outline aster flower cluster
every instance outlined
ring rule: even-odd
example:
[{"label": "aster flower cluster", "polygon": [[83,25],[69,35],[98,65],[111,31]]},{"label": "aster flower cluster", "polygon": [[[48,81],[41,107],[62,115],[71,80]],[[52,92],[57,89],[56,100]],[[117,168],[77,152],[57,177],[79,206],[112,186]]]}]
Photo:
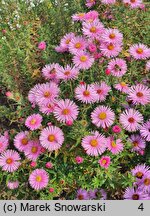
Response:
[{"label": "aster flower cluster", "polygon": [[[22,158],[30,162],[31,168],[35,168],[40,157],[62,154],[66,163],[66,158],[73,148],[75,149],[73,162],[78,168],[86,161],[92,166],[93,160],[95,168],[107,174],[109,170],[113,167],[113,162],[125,151],[137,155],[143,155],[147,144],[150,140],[150,119],[145,120],[144,110],[150,103],[150,89],[145,83],[139,83],[129,84],[124,77],[128,74],[128,65],[127,60],[122,58],[122,52],[124,48],[124,36],[119,29],[105,26],[99,18],[99,12],[92,10],[86,13],[79,13],[72,15],[73,22],[81,22],[81,34],[78,35],[73,32],[68,33],[60,40],[60,44],[55,49],[55,51],[64,55],[68,55],[71,59],[71,63],[63,61],[60,63],[50,63],[43,66],[41,70],[41,75],[45,80],[45,82],[39,83],[32,87],[28,94],[28,100],[32,108],[33,113],[25,118],[24,125],[25,129],[14,135],[13,146],[13,150],[11,149],[8,134],[0,135],[0,166],[2,170],[11,173],[15,172],[23,165]],[[144,199],[150,199],[150,168],[145,165],[137,165],[131,172],[135,180],[133,188],[127,188],[124,194],[124,199],[131,199],[135,200]],[[39,167],[31,171],[28,180],[30,187],[36,190],[41,190],[48,187],[50,176],[48,169],[53,169],[53,164],[46,160],[45,169]],[[146,45],[141,43],[133,44],[128,47],[128,53],[132,61],[143,61],[150,58],[150,48]],[[93,199],[107,199],[107,195],[104,189],[97,189],[86,190],[81,188],[77,190],[76,199],[80,200]],[[95,67],[98,62],[99,65],[102,61],[106,61],[105,73],[101,72],[105,78],[101,79],[96,75]],[[76,144],[72,143],[67,143],[66,138],[71,129],[74,130],[79,123],[83,124],[80,128],[72,132],[70,140],[76,133]],[[143,4],[141,0],[131,1],[123,0],[124,3],[130,5],[131,8],[136,8]],[[19,180],[6,182],[9,189],[17,189],[19,186]],[[127,106],[119,105],[122,108],[117,109],[113,102],[120,96]],[[85,5],[89,8],[96,4],[97,0],[87,0]],[[101,0],[101,4],[115,4],[117,0]],[[145,71],[150,71],[150,59],[145,64]],[[83,77],[85,73],[88,79],[79,82],[79,77]],[[82,123],[85,118],[87,121],[87,127]],[[93,76],[90,82],[91,69],[93,72]],[[68,95],[64,94],[66,88]],[[67,90],[70,84],[70,92]],[[128,147],[128,141],[130,144],[130,150]],[[49,191],[53,193],[53,188]],[[66,154],[63,152],[66,148]]]},{"label": "aster flower cluster", "polygon": [[79,200],[100,200],[98,199],[102,200],[106,200],[107,198],[107,194],[105,190],[103,189],[96,189],[92,190],[92,189],[88,191],[84,189],[82,189],[80,188],[77,192],[76,199]]},{"label": "aster flower cluster", "polygon": [[[123,3],[128,6],[132,9],[141,8],[141,9],[145,8],[145,5],[144,5],[142,0],[122,0]],[[113,5],[118,2],[115,0],[86,0],[86,6],[89,8],[93,7],[96,3],[98,4],[102,3],[101,4],[109,5]]]},{"label": "aster flower cluster", "polygon": [[135,177],[135,181],[133,187],[131,188],[126,188],[124,195],[124,199],[133,200],[150,200],[150,167],[145,165],[146,164],[139,164],[141,165],[137,165],[134,169],[131,170],[132,175]]}]

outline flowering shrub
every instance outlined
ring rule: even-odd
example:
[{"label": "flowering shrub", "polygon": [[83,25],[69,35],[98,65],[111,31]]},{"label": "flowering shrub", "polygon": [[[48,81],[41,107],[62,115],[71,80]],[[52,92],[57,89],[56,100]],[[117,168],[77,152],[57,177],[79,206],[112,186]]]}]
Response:
[{"label": "flowering shrub", "polygon": [[[121,26],[125,20],[117,20],[118,11],[129,10],[133,18],[135,14],[145,14],[145,7],[141,0],[129,1],[123,0],[121,4],[113,0],[87,0],[82,7],[83,12],[71,14],[73,28],[71,32],[66,32],[54,49],[58,61],[49,59],[47,50],[49,45],[42,37],[34,48],[42,55],[39,59],[41,66],[38,82],[34,83],[26,96],[9,91],[5,93],[8,101],[16,103],[19,121],[17,130],[4,131],[0,136],[0,162],[2,182],[8,189],[8,195],[2,194],[2,197],[8,196],[18,198],[41,199],[135,199],[150,199],[150,166],[148,141],[150,141],[150,126],[149,111],[150,105],[149,68],[150,49],[145,42],[145,34],[136,34],[136,38],[129,32]],[[42,64],[42,57],[47,62]],[[116,20],[116,27],[112,23]],[[133,26],[138,24],[134,21]]]}]

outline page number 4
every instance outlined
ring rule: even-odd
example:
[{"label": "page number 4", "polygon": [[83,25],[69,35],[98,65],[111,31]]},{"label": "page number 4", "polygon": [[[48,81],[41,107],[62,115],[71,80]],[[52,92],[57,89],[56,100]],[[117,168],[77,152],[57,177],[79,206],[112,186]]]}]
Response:
[{"label": "page number 4", "polygon": [[139,210],[143,211],[144,209],[143,203],[141,203],[138,208]]}]

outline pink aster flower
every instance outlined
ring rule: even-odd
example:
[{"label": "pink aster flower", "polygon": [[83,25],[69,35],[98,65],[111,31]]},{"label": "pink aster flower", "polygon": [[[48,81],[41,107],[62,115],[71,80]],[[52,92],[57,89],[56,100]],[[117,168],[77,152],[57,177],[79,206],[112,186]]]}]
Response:
[{"label": "pink aster flower", "polygon": [[143,177],[141,181],[139,181],[139,187],[142,191],[150,193],[150,171],[148,171]]},{"label": "pink aster flower", "polygon": [[[96,60],[101,58],[103,55],[100,53],[96,52],[95,54],[94,52],[94,57]],[[103,59],[98,62],[101,64],[104,62],[104,59]]]},{"label": "pink aster flower", "polygon": [[84,160],[85,159],[79,156],[78,155],[75,159],[76,163],[79,164],[83,163]]},{"label": "pink aster flower", "polygon": [[124,3],[128,5],[132,8],[134,9],[135,8],[139,8],[141,6],[142,2],[142,0],[123,0]]},{"label": "pink aster flower", "polygon": [[78,115],[78,111],[79,113],[77,105],[72,101],[69,99],[64,99],[66,100],[62,100],[58,101],[57,106],[56,106],[54,111],[54,115],[58,121],[65,123],[66,122],[70,120],[76,120]]},{"label": "pink aster flower", "polygon": [[122,45],[117,43],[118,44],[108,43],[102,43],[100,46],[101,54],[102,52],[103,56],[110,58],[111,57],[115,57],[120,53],[122,49]]},{"label": "pink aster flower", "polygon": [[13,92],[8,91],[4,94],[10,99],[13,99]]},{"label": "pink aster flower", "polygon": [[53,168],[53,164],[51,162],[47,162],[45,165],[46,168],[49,169]]},{"label": "pink aster flower", "polygon": [[34,106],[36,105],[36,96],[35,96],[38,89],[40,88],[41,84],[37,84],[32,88],[31,89],[28,94],[28,99],[30,103]]},{"label": "pink aster flower", "polygon": [[108,169],[108,168],[110,164],[111,159],[110,158],[109,156],[102,156],[102,158],[97,162],[101,165],[100,166],[106,169]]},{"label": "pink aster flower", "polygon": [[48,173],[43,169],[38,169],[34,170],[30,175],[29,178],[29,182],[31,187],[36,190],[40,190],[44,188],[48,185],[49,177]]},{"label": "pink aster flower", "polygon": [[48,103],[42,105],[41,104],[39,108],[40,112],[44,113],[42,114],[51,115],[49,114],[53,113],[54,109],[55,111],[56,103],[52,102],[48,102]]},{"label": "pink aster flower", "polygon": [[45,41],[41,41],[38,45],[38,48],[41,50],[45,50],[46,48],[46,42]]},{"label": "pink aster flower", "polygon": [[97,197],[98,189],[94,189],[93,191],[92,189],[88,191],[90,201],[91,200],[98,198]]},{"label": "pink aster flower", "polygon": [[121,131],[121,127],[118,125],[114,125],[112,129],[113,132],[116,133],[120,133]]},{"label": "pink aster flower", "polygon": [[105,43],[122,44],[123,37],[122,33],[120,33],[118,29],[114,29],[108,28],[109,29],[105,29],[101,37],[102,41]]},{"label": "pink aster flower", "polygon": [[[95,44],[94,43],[90,43],[88,47],[88,49],[91,53],[95,53],[97,50],[97,48]],[[94,57],[96,60],[95,54]]]},{"label": "pink aster flower", "polygon": [[51,80],[58,79],[57,74],[57,69],[60,67],[59,64],[56,64],[55,63],[51,64],[45,65],[43,69],[42,70],[42,74],[45,79],[48,80],[53,79]]},{"label": "pink aster flower", "polygon": [[124,199],[129,200],[147,200],[148,198],[148,194],[146,194],[141,190],[133,188],[127,187],[129,188],[126,188],[124,195]]},{"label": "pink aster flower", "polygon": [[72,15],[72,20],[75,21],[84,21],[85,15],[85,13],[80,13]]},{"label": "pink aster flower", "polygon": [[36,97],[36,102],[40,105],[47,104],[49,102],[54,102],[54,101],[58,96],[59,92],[59,88],[57,84],[53,82],[48,82],[50,83],[45,83],[40,85],[39,89],[37,90],[35,95]]},{"label": "pink aster flower", "polygon": [[85,22],[84,21],[82,30],[84,35],[90,38],[94,39],[99,38],[104,31],[104,27],[102,23],[100,22],[98,21],[100,20],[95,20],[92,22]]},{"label": "pink aster flower", "polygon": [[75,54],[80,51],[84,51],[85,50],[87,46],[87,42],[84,37],[81,36],[77,36],[73,38],[69,44],[69,50],[71,54]]},{"label": "pink aster flower", "polygon": [[105,145],[106,140],[104,136],[97,131],[93,132],[92,131],[91,135],[85,136],[82,140],[81,146],[82,144],[82,146],[85,150],[88,155],[94,156],[98,156],[99,154],[101,155],[106,149],[106,143]]},{"label": "pink aster flower", "polygon": [[63,80],[66,81],[74,79],[77,79],[79,72],[79,70],[77,68],[69,66],[68,64],[65,68],[61,67],[58,69],[58,78]]},{"label": "pink aster flower", "polygon": [[106,98],[106,97],[111,89],[112,88],[105,83],[106,82],[100,82],[102,83],[97,83],[93,84],[94,89],[95,89],[98,96],[98,100],[100,101],[104,101]]},{"label": "pink aster flower", "polygon": [[61,129],[57,127],[53,126],[50,126],[45,128],[42,130],[39,140],[40,138],[40,142],[42,146],[50,151],[52,151],[60,149],[64,141],[64,135]]},{"label": "pink aster flower", "polygon": [[107,128],[105,127],[110,127],[113,123],[115,119],[115,115],[114,113],[109,107],[105,106],[100,106],[96,107],[94,111],[91,113],[92,123],[96,125],[98,127]]},{"label": "pink aster flower", "polygon": [[107,137],[107,142],[106,147],[107,145],[108,150],[112,152],[112,154],[117,154],[123,151],[124,146],[121,139],[116,139],[116,140],[115,142],[114,137],[109,137],[108,139]]},{"label": "pink aster flower", "polygon": [[19,185],[19,181],[8,181],[7,183],[7,187],[12,190],[17,189]]},{"label": "pink aster flower", "polygon": [[101,0],[102,3],[108,5],[115,4],[116,2],[116,0]]},{"label": "pink aster flower", "polygon": [[85,14],[85,19],[83,19],[87,22],[93,22],[93,21],[98,19],[99,13],[97,11],[93,10],[91,11],[89,11],[89,12]]},{"label": "pink aster flower", "polygon": [[14,146],[21,152],[23,152],[27,147],[29,143],[29,132],[27,131],[23,131],[19,133],[15,136],[14,141]]},{"label": "pink aster flower", "polygon": [[93,85],[78,85],[80,86],[76,87],[75,92],[75,97],[80,101],[84,103],[92,103],[96,102],[97,98],[98,100],[98,94],[97,96],[96,90],[95,90]]},{"label": "pink aster flower", "polygon": [[0,136],[0,153],[4,152],[7,148],[9,144],[9,142],[8,138],[4,136]]},{"label": "pink aster flower", "polygon": [[142,125],[140,129],[140,133],[143,138],[145,138],[146,141],[150,141],[150,118],[147,122]]},{"label": "pink aster flower", "polygon": [[131,132],[137,131],[140,127],[142,125],[140,125],[143,121],[143,117],[140,112],[136,110],[131,108],[132,109],[125,110],[120,116],[120,123],[122,124],[123,128],[130,132],[133,131]]},{"label": "pink aster flower", "polygon": [[73,62],[77,68],[85,70],[91,68],[91,66],[92,66],[94,62],[94,58],[91,56],[89,55],[91,54],[81,51],[77,53],[76,54],[73,58]]},{"label": "pink aster flower", "polygon": [[79,189],[77,192],[77,198],[75,199],[80,200],[89,200],[89,196],[87,191],[83,189]]},{"label": "pink aster flower", "polygon": [[129,50],[129,53],[135,58],[133,59],[138,59],[136,60],[141,59],[145,59],[150,57],[150,50],[146,45],[142,44],[135,44],[131,46]]},{"label": "pink aster flower", "polygon": [[131,170],[132,175],[136,177],[136,180],[141,180],[144,176],[145,178],[145,176],[148,172],[150,169],[150,167],[145,165],[146,164],[139,164],[141,165],[137,165],[135,168]]},{"label": "pink aster flower", "polygon": [[69,44],[71,41],[75,36],[75,34],[71,32],[71,33],[66,34],[61,40],[60,42],[60,46],[66,49],[70,48],[69,47]]},{"label": "pink aster flower", "polygon": [[42,148],[38,140],[31,140],[30,139],[29,144],[25,150],[24,153],[25,151],[25,156],[30,160],[36,161],[40,154],[41,154],[41,150]]},{"label": "pink aster flower", "polygon": [[86,5],[89,9],[90,8],[96,4],[96,0],[86,0]]},{"label": "pink aster flower", "polygon": [[49,188],[49,192],[52,193],[54,192],[54,188]]},{"label": "pink aster flower", "polygon": [[39,128],[41,125],[42,120],[42,116],[39,114],[32,114],[31,116],[27,117],[26,121],[25,122],[26,128],[27,126],[30,130],[34,131],[33,130],[39,129]]},{"label": "pink aster flower", "polygon": [[118,58],[114,59],[112,59],[109,63],[107,69],[110,70],[112,75],[116,77],[121,77],[125,74],[127,70],[127,66],[126,62],[122,59]]},{"label": "pink aster flower", "polygon": [[114,85],[114,88],[124,93],[128,93],[129,89],[128,83],[127,85],[125,82],[121,82],[119,83]]},{"label": "pink aster flower", "polygon": [[148,62],[147,60],[146,66],[146,70],[149,71],[150,69],[150,59]]},{"label": "pink aster flower", "polygon": [[145,149],[146,145],[146,143],[139,134],[134,134],[130,136],[130,139],[129,139],[133,146],[132,151],[139,152],[142,148],[142,150]]},{"label": "pink aster flower", "polygon": [[19,167],[21,163],[20,164],[20,159],[21,159],[18,153],[19,152],[17,152],[13,150],[7,150],[1,154],[0,157],[0,168],[1,166],[3,171],[12,172],[16,171]]},{"label": "pink aster flower", "polygon": [[139,84],[132,86],[129,88],[128,97],[130,101],[131,99],[133,104],[138,104],[145,105],[149,103],[150,103],[150,88],[149,88],[146,86],[142,84]]},{"label": "pink aster flower", "polygon": [[31,161],[30,166],[33,168],[37,166],[37,162],[33,161]]}]

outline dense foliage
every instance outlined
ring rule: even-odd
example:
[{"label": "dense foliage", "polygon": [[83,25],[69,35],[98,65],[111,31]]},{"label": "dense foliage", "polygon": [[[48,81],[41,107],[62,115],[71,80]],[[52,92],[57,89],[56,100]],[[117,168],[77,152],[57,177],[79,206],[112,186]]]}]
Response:
[{"label": "dense foliage", "polygon": [[[134,130],[126,128],[120,119],[125,110],[135,109],[144,119],[139,120],[141,126],[149,120],[150,98],[150,92],[149,88],[150,78],[149,72],[150,68],[146,64],[150,58],[149,39],[149,14],[148,1],[134,9],[120,0],[113,4],[105,4],[97,0],[95,4],[88,8],[85,1],[78,0],[9,1],[0,1],[0,57],[0,144],[5,144],[7,148],[19,153],[16,157],[21,162],[17,169],[12,171],[4,168],[2,164],[2,158],[8,150],[0,148],[0,165],[3,170],[0,171],[1,190],[0,199],[75,199],[88,198],[95,199],[106,198],[107,192],[107,199],[122,199],[126,188],[131,187],[136,180],[132,170],[139,164],[150,166],[150,149],[149,145],[150,137],[143,135],[139,126]],[[104,42],[105,38],[99,38],[105,32],[101,32],[99,37],[94,38],[84,32],[85,20],[75,21],[72,16],[79,13],[87,13],[91,10],[99,12],[99,21],[106,28],[117,29],[123,36],[119,45],[121,47],[117,55],[107,56],[99,46]],[[64,45],[62,40],[70,31],[85,38],[86,50],[90,56],[88,60],[93,62],[88,66],[89,62],[83,67],[73,59],[77,54],[72,52],[70,48]],[[103,99],[94,98],[88,102],[83,100],[83,96],[79,99],[76,89],[81,87],[86,89],[86,85],[93,85],[91,91],[94,91],[94,83],[106,83],[103,90],[109,89]],[[110,124],[110,119],[103,126],[93,122],[91,115],[97,107],[109,107],[115,116]],[[95,130],[102,136],[100,142],[104,142],[105,149],[101,148],[98,153],[88,153],[83,140],[88,136],[93,135]],[[38,98],[44,88],[49,88],[45,83],[52,85],[55,81],[55,86],[50,87],[52,95],[59,87],[59,93],[56,93],[54,100],[49,102],[56,106],[48,115],[42,109],[42,104],[46,105],[44,99]],[[31,148],[35,142],[39,149],[38,157],[34,160],[27,149],[20,150],[17,146],[17,135],[28,130],[27,138]],[[41,169],[46,171],[43,175],[46,179],[48,174],[49,179],[43,190],[32,190],[38,188],[28,180],[35,169]],[[139,86],[140,91],[145,86],[146,101],[139,102],[128,92],[119,91],[115,85],[121,83],[123,87],[128,86],[128,90],[133,86]],[[49,147],[45,140],[45,128],[54,129],[53,126],[59,128],[60,143],[58,148]],[[70,119],[60,120],[58,108],[63,108],[62,100],[68,99],[74,103],[74,117]],[[113,58],[119,58],[124,60],[127,67],[122,75],[114,76],[108,65]],[[130,48],[135,44],[144,44],[148,52],[147,56],[139,59],[132,55]],[[72,79],[61,77],[64,69],[68,65],[75,65],[76,74]],[[52,68],[59,77],[50,77],[43,72],[44,66],[54,64],[59,64]],[[108,147],[108,143],[115,144],[119,141],[120,150],[115,153]],[[140,136],[141,147],[130,137],[136,134]],[[139,194],[144,197],[149,197],[146,190],[141,187]],[[37,128],[32,128],[35,119],[40,122]],[[56,141],[52,136],[47,138],[51,142]],[[35,112],[38,116],[29,120]],[[91,146],[96,147],[95,138]],[[39,84],[36,90],[32,91],[36,84]],[[36,181],[40,182],[40,173]],[[146,177],[150,179],[149,170]],[[68,115],[66,108],[63,114]],[[104,121],[104,115],[99,118]],[[104,162],[100,161],[105,155]],[[108,165],[104,166],[108,159]],[[144,172],[148,168],[144,167]],[[144,196],[141,191],[144,190]]]}]

